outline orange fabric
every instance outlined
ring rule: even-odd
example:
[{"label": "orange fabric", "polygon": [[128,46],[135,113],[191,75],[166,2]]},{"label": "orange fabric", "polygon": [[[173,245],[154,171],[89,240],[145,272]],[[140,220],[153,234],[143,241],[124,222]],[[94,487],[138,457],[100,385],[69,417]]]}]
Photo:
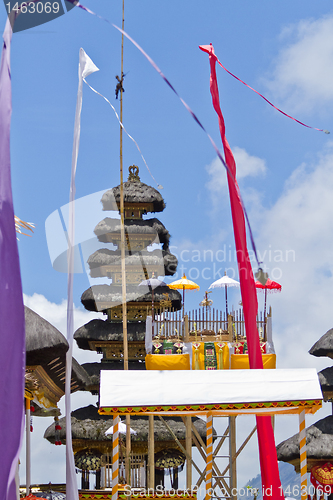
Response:
[{"label": "orange fabric", "polygon": [[[249,363],[249,359],[247,354],[232,354],[231,357],[231,369],[248,369],[250,368]],[[263,366],[264,369],[275,369],[276,367],[276,355],[274,354],[262,354]]]},{"label": "orange fabric", "polygon": [[189,354],[148,354],[145,358],[146,370],[190,370],[190,358]]}]

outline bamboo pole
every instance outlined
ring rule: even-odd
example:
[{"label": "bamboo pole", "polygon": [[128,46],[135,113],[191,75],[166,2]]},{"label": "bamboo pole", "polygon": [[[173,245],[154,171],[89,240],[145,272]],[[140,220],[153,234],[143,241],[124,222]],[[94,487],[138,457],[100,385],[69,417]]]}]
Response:
[{"label": "bamboo pole", "polygon": [[213,421],[212,412],[208,412],[206,418],[206,476],[205,480],[206,484],[206,491],[205,500],[209,500],[212,496],[211,490],[212,488],[212,477],[213,455],[213,434],[212,436],[213,428]]},{"label": "bamboo pole", "polygon": [[148,440],[148,489],[152,488],[154,491],[155,485],[155,479],[154,475],[155,471],[154,456],[154,415],[149,415],[149,419]]},{"label": "bamboo pole", "polygon": [[126,439],[125,460],[125,472],[126,484],[131,485],[131,447],[130,420],[130,415],[126,415]]},{"label": "bamboo pole", "polygon": [[185,326],[185,332],[184,339],[185,343],[188,343],[189,341],[189,318],[187,314],[186,314],[184,318]]},{"label": "bamboo pole", "polygon": [[181,450],[190,461],[200,475],[202,473],[191,457],[188,455],[186,450],[180,442],[174,433],[171,428],[161,415],[158,415],[163,424],[164,424],[179,447]]},{"label": "bamboo pole", "polygon": [[187,458],[186,463],[186,488],[188,491],[191,489],[192,483],[192,462],[191,464],[192,456],[192,437],[191,426],[192,420],[191,416],[186,416],[185,418],[186,440],[186,452],[190,458],[191,459]]},{"label": "bamboo pole", "polygon": [[[123,130],[121,125],[120,128],[120,205],[121,227],[121,263],[122,285],[122,311],[123,335],[124,370],[128,370],[128,350],[127,327],[127,314],[126,291],[126,280],[125,257],[125,238],[124,215],[124,200],[123,177]],[[129,414],[126,418],[126,440],[125,463],[125,469],[126,483],[130,485],[130,480],[131,476],[130,471],[130,456],[131,448],[130,425],[130,418]],[[121,76],[120,99],[120,122],[123,123],[123,86],[122,86],[124,75],[123,69],[124,49],[124,36],[122,33],[121,52]],[[124,32],[124,0],[122,2],[122,29]]]},{"label": "bamboo pole", "polygon": [[[127,315],[126,292],[126,281],[125,258],[125,238],[124,215],[124,201],[123,178],[123,135],[122,126],[120,126],[120,205],[121,227],[121,263],[122,285],[122,309],[123,331],[124,362],[124,370],[128,369],[128,353],[127,330]],[[120,93],[120,121],[122,124],[123,118],[123,89],[121,84]],[[121,83],[123,80],[123,58],[124,40],[124,36],[122,33],[121,58]],[[124,0],[123,1],[123,7],[122,28],[124,31]]]},{"label": "bamboo pole", "polygon": [[[217,484],[221,489],[221,490],[225,489],[230,496],[230,489],[223,476],[216,464],[213,457],[213,469],[214,475],[215,485],[213,485],[213,490]],[[193,441],[202,457],[206,462],[206,454],[207,450],[205,445],[202,440],[199,434],[192,423],[192,427],[193,433]],[[205,478],[206,472],[206,466],[195,485],[199,488],[201,484]],[[212,456],[214,457],[217,452],[216,449]]]},{"label": "bamboo pole", "polygon": [[237,500],[237,479],[236,460],[234,459],[236,456],[236,416],[229,416],[229,433],[230,439],[229,437],[230,451],[230,476],[231,500]]},{"label": "bamboo pole", "polygon": [[301,484],[301,500],[307,500],[307,461],[306,438],[305,414],[305,409],[299,413],[299,430],[300,452],[300,462]]},{"label": "bamboo pole", "polygon": [[112,500],[117,500],[118,496],[119,471],[119,419],[120,421],[119,415],[115,414],[113,416],[113,428],[112,451]]}]

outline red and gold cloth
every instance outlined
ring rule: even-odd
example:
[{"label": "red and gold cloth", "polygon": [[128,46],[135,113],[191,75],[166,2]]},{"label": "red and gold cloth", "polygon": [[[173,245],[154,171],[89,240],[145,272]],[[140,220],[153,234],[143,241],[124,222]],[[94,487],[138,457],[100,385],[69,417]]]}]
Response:
[{"label": "red and gold cloth", "polygon": [[315,466],[311,469],[311,473],[310,478],[311,482],[315,488],[320,490],[329,495],[333,493],[333,468],[332,464],[328,462],[323,465],[319,465]]}]

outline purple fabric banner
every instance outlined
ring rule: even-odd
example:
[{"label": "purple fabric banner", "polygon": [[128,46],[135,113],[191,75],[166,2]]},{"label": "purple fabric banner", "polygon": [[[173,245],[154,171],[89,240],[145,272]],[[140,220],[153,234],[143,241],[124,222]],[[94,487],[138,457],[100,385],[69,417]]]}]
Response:
[{"label": "purple fabric banner", "polygon": [[16,500],[15,473],[18,462],[24,418],[24,385],[25,363],[25,323],[19,260],[14,219],[14,215],[11,182],[10,159],[11,86],[10,57],[10,47],[12,28],[8,19],[3,36],[4,41],[2,53],[0,72],[0,319],[0,364],[1,368],[0,389],[0,444],[2,457],[0,471],[0,500]]}]

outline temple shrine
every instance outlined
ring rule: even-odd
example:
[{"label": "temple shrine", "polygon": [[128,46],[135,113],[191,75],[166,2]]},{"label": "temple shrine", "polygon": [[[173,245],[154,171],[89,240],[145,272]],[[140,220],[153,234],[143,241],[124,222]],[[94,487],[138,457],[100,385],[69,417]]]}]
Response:
[{"label": "temple shrine", "polygon": [[[109,283],[93,285],[82,293],[81,300],[86,310],[102,312],[107,318],[93,320],[79,328],[73,335],[80,349],[95,351],[103,356],[100,362],[82,364],[90,378],[85,389],[98,396],[97,404],[72,411],[72,440],[76,468],[81,474],[80,498],[88,500],[98,492],[114,500],[129,491],[142,495],[146,491],[163,491],[163,497],[168,497],[170,489],[180,490],[179,473],[185,468],[182,484],[184,495],[195,498],[197,488],[212,489],[226,499],[235,499],[237,484],[237,458],[256,431],[255,427],[237,450],[236,444],[236,415],[266,411],[270,415],[279,412],[314,412],[320,405],[316,383],[310,375],[309,394],[304,394],[304,408],[292,399],[298,391],[298,382],[283,385],[285,375],[274,374],[276,361],[272,337],[272,314],[258,316],[257,321],[264,368],[268,369],[265,384],[280,385],[286,393],[285,402],[275,401],[272,393],[270,402],[263,403],[257,395],[258,375],[252,369],[249,378],[251,388],[247,389],[242,372],[250,367],[242,311],[223,312],[212,308],[213,302],[206,291],[197,311],[185,312],[181,294],[157,278],[163,276],[173,276],[177,269],[177,259],[169,250],[170,233],[157,218],[148,218],[148,213],[164,211],[165,204],[161,194],[155,189],[141,182],[137,166],[130,166],[128,181],[123,183],[124,207],[128,368],[124,371],[124,351],[121,256],[121,224],[118,218],[107,217],[95,226],[94,234],[106,247],[95,251],[88,259],[91,278],[104,279]],[[193,404],[197,397],[206,400],[207,387],[214,388],[221,378],[229,384],[235,397],[222,396],[219,404]],[[105,192],[101,200],[104,211],[120,211],[120,186]],[[57,438],[55,423],[45,431],[45,438],[54,444]],[[61,442],[66,443],[65,418],[59,420]],[[200,388],[204,373],[212,372],[203,394]],[[193,459],[192,447],[197,449],[206,466]],[[251,402],[247,402],[247,390],[254,393]],[[213,418],[217,429],[225,429],[218,434],[213,425]],[[124,415],[124,421],[119,421],[119,415]],[[161,385],[156,382],[160,377]]]}]

